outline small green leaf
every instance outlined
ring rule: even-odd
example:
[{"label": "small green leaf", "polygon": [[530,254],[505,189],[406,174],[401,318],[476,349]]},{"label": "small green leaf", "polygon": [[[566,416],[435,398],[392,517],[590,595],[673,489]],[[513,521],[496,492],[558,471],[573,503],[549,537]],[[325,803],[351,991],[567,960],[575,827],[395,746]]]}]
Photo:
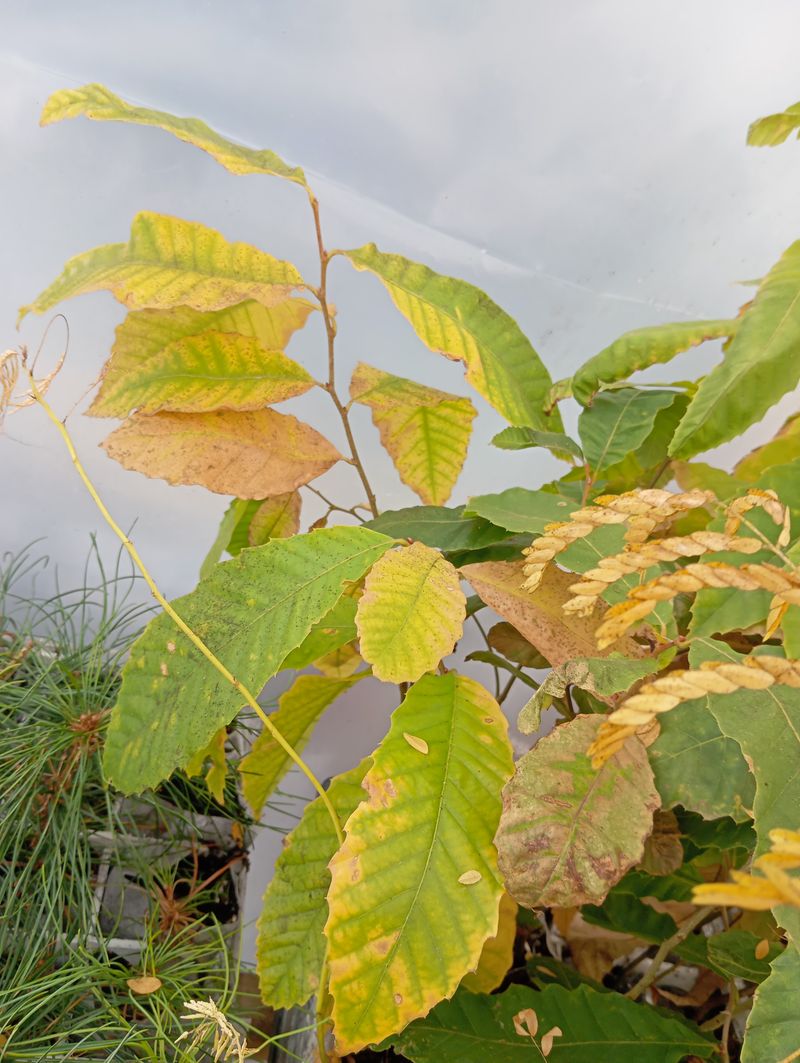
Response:
[{"label": "small green leaf", "polygon": [[572,509],[578,508],[577,504],[563,496],[542,490],[532,490],[514,487],[499,493],[471,497],[464,509],[465,516],[478,516],[510,532],[528,533],[532,536],[543,534],[547,523],[566,521]]},{"label": "small green leaf", "polygon": [[658,363],[666,363],[680,353],[709,340],[732,336],[737,324],[736,320],[708,320],[665,324],[642,328],[624,334],[577,370],[571,381],[571,392],[582,405],[588,405],[601,385],[628,379],[631,374]]},{"label": "small green leaf", "polygon": [[225,510],[216,536],[201,566],[200,577],[204,578],[210,575],[213,568],[220,560],[224,552],[229,549],[232,537],[235,533],[240,521],[249,506],[259,504],[239,499],[234,499]]},{"label": "small green leaf", "polygon": [[[301,644],[311,629],[340,599],[345,582],[357,580],[392,544],[392,540],[362,527],[336,527],[243,551],[236,559],[216,566],[194,591],[172,603],[178,613],[243,684],[256,695],[279,669],[286,655]],[[104,760],[106,775],[122,792],[131,793],[155,786],[177,767],[183,767],[244,704],[241,695],[211,665],[165,613],[152,620],[131,648],[130,657],[123,670],[122,684],[107,733]]]},{"label": "small green leaf", "polygon": [[[428,675],[415,684],[392,717],[391,730],[374,754],[364,785],[368,796],[346,823],[346,842],[331,861],[330,915],[326,929],[337,1046],[341,1056],[393,1034],[453,992],[464,975],[475,968],[486,940],[496,933],[502,887],[492,841],[500,813],[500,790],[514,768],[505,718],[493,698],[477,682],[452,672],[445,675]],[[446,950],[433,927],[449,927]]]},{"label": "small green leaf", "polygon": [[395,305],[408,320],[423,343],[432,350],[465,363],[467,380],[509,423],[556,431],[562,429],[558,412],[548,418],[541,412],[551,384],[550,376],[533,347],[512,318],[479,289],[462,280],[440,275],[427,267],[397,255],[381,253],[373,243],[359,249],[343,252],[356,269],[372,272],[386,287]]},{"label": "small green leaf", "polygon": [[280,667],[281,671],[288,669],[301,670],[311,665],[320,658],[324,657],[357,638],[357,631],[355,621],[357,602],[354,597],[344,594],[327,614],[312,627],[308,634],[299,646],[286,656]]},{"label": "small green leaf", "polygon": [[592,405],[581,412],[579,419],[579,432],[585,457],[596,476],[601,477],[605,470],[623,460],[628,454],[637,450],[652,432],[657,414],[673,404],[677,393],[669,391],[650,391],[626,388],[615,391],[603,392],[595,397]]},{"label": "small green leaf", "polygon": [[800,414],[795,414],[788,419],[771,440],[751,452],[741,459],[734,468],[734,475],[749,483],[757,482],[764,473],[776,466],[783,466],[800,458]]},{"label": "small green leaf", "polygon": [[555,456],[572,463],[576,460],[583,463],[583,454],[580,447],[569,437],[563,433],[547,432],[527,427],[519,427],[511,426],[504,429],[492,438],[491,444],[501,449],[517,450],[541,447],[550,450]]},{"label": "small green leaf", "polygon": [[123,100],[101,84],[94,83],[77,88],[59,90],[48,98],[39,123],[44,126],[57,121],[84,115],[90,119],[120,121],[158,127],[205,151],[233,174],[261,173],[281,177],[305,186],[305,178],[302,169],[289,166],[272,151],[253,149],[231,141],[216,132],[199,119],[177,117],[165,112],[136,106]]},{"label": "small green leaf", "polygon": [[[269,717],[282,736],[299,753],[301,753],[317,723],[327,708],[343,693],[364,677],[365,674],[343,678],[331,678],[321,675],[302,675],[297,677],[291,687],[280,697],[277,711]],[[294,763],[284,749],[265,728],[253,743],[250,750],[238,765],[242,776],[242,791],[256,818],[260,817],[265,802]]]},{"label": "small green leaf", "polygon": [[783,947],[775,943],[771,944],[765,957],[760,959],[755,956],[760,940],[755,934],[740,930],[728,930],[709,937],[708,942],[709,956],[717,968],[730,978],[740,978],[757,983],[763,982],[770,974],[770,966],[784,951]]},{"label": "small green leaf", "polygon": [[556,728],[518,761],[514,776],[503,792],[504,808],[496,838],[499,863],[509,892],[520,904],[532,908],[548,906],[566,907],[602,901],[611,887],[641,858],[645,839],[652,829],[653,811],[660,806],[645,748],[639,742],[630,742],[596,771],[585,753],[602,724],[602,716],[580,716]]},{"label": "small green leaf", "polygon": [[672,441],[670,452],[673,457],[687,458],[728,441],[756,422],[785,394],[793,389],[800,378],[800,361],[795,356],[800,339],[800,240],[787,250],[761,283],[753,302],[745,312],[721,363],[703,379]]},{"label": "small green leaf", "polygon": [[480,549],[505,538],[507,531],[481,518],[465,515],[464,507],[453,508],[432,506],[416,506],[394,511],[386,511],[364,525],[391,537],[421,542],[428,546],[447,551]]},{"label": "small green leaf", "polygon": [[30,312],[42,314],[64,300],[92,291],[107,290],[130,309],[163,309],[186,306],[203,311],[217,310],[251,299],[269,307],[286,300],[293,291],[305,285],[295,267],[244,243],[229,243],[219,232],[198,223],[149,212],[141,212],[133,220],[129,242],[102,246],[78,255],[68,261],[61,275],[28,306],[21,308],[18,321]]},{"label": "small green leaf", "polygon": [[[257,926],[256,951],[257,967],[262,999],[273,1008],[287,1008],[305,1003],[317,989],[326,946],[323,930],[328,911],[326,897],[330,881],[329,863],[337,848],[338,842],[329,814],[320,797],[306,806],[300,821],[286,838],[265,894]],[[361,783],[369,763],[366,759],[355,768],[332,779],[328,796],[341,822],[345,822],[365,796]]]}]

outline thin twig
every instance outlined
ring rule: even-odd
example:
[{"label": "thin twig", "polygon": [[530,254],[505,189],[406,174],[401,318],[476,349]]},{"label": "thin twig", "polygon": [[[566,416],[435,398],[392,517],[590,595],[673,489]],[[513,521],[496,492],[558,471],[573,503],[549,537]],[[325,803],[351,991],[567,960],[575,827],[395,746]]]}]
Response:
[{"label": "thin twig", "polygon": [[329,262],[332,256],[325,248],[321,228],[318,200],[310,190],[308,194],[313,216],[320,263],[320,284],[315,293],[320,305],[327,337],[328,357],[328,380],[323,386],[328,392],[340,417],[350,450],[351,460],[362,482],[372,516],[377,517],[379,513],[376,498],[359,455],[349,419],[348,408],[339,398],[335,384],[335,347],[336,325],[327,300],[327,271]]},{"label": "thin twig", "polygon": [[699,909],[677,929],[676,933],[662,943],[659,947],[648,969],[639,981],[630,989],[626,995],[630,1000],[637,1000],[658,978],[660,974],[660,969],[670,952],[690,935],[696,927],[706,920],[708,916],[717,910],[713,907],[705,907]]}]

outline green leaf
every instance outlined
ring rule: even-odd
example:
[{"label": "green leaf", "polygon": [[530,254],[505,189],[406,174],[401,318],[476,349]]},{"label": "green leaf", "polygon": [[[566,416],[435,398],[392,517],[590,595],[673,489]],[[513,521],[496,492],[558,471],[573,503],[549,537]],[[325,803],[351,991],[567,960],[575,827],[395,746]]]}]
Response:
[{"label": "green leaf", "polygon": [[664,809],[680,805],[697,812],[707,819],[729,816],[739,821],[747,819],[754,800],[754,781],[737,743],[723,734],[709,709],[708,698],[703,701],[679,706],[660,718],[660,735],[647,750]]},{"label": "green leaf", "polygon": [[[284,739],[298,752],[302,752],[315,726],[327,708],[343,693],[364,677],[364,673],[357,676],[334,678],[321,675],[302,675],[297,677],[291,687],[280,697],[277,711],[269,717]],[[260,817],[265,803],[286,773],[292,768],[293,761],[265,727],[253,743],[250,750],[240,763],[239,768],[242,775],[242,791],[256,818]]]},{"label": "green leaf", "polygon": [[[620,995],[600,992],[582,984],[572,991],[553,984],[537,992],[515,984],[499,995],[483,996],[460,990],[452,1000],[440,1003],[428,1017],[415,1022],[391,1040],[396,1049],[414,1063],[529,1063],[546,1058],[548,1063],[677,1063],[690,1055],[704,1059],[716,1054],[716,1042],[687,1022],[651,1007],[637,1004]],[[514,1018],[531,1009],[539,1022],[535,1042],[526,1033],[516,1033]],[[546,1057],[539,1046],[543,1035],[556,1026],[560,1031]]]},{"label": "green leaf", "polygon": [[350,386],[351,400],[371,408],[373,422],[379,430],[382,444],[389,454],[402,480],[427,504],[442,505],[447,501],[460,474],[466,456],[474,418],[477,412],[469,399],[449,394],[382,371],[360,362],[354,372]]},{"label": "green leaf", "polygon": [[800,413],[790,416],[773,438],[741,459],[734,468],[734,475],[749,483],[756,482],[767,471],[776,466],[786,465],[800,458]]},{"label": "green leaf", "polygon": [[528,533],[532,536],[543,534],[546,524],[567,520],[572,509],[578,508],[577,504],[561,495],[542,490],[532,490],[514,487],[499,493],[471,497],[464,510],[466,516],[479,516],[510,532]]},{"label": "green leaf", "polygon": [[467,380],[509,423],[556,431],[562,429],[558,412],[548,417],[541,411],[551,383],[550,376],[533,347],[512,318],[479,289],[465,281],[440,275],[428,268],[397,255],[381,253],[373,243],[359,249],[343,252],[356,269],[370,271],[385,285],[395,305],[408,320],[423,343],[434,351],[465,363]]},{"label": "green leaf", "polygon": [[[230,517],[233,525],[223,548],[232,556],[236,556],[246,547],[263,545],[271,538],[286,538],[298,532],[302,501],[298,492],[294,491],[261,499],[235,499],[226,512],[223,523]],[[220,536],[224,535],[221,527]]]},{"label": "green leaf", "polygon": [[677,393],[669,391],[644,391],[631,388],[625,388],[615,391],[603,392],[595,397],[592,405],[581,412],[579,419],[579,432],[584,455],[596,476],[602,476],[605,470],[621,461],[630,453],[640,447],[651,433],[658,413],[672,405]]},{"label": "green leaf", "polygon": [[538,729],[540,713],[551,704],[554,699],[563,698],[568,687],[573,685],[601,696],[608,696],[630,688],[635,682],[664,668],[674,656],[674,651],[668,650],[657,658],[630,659],[615,655],[604,658],[579,658],[566,661],[548,675],[537,692],[521,710],[518,720],[518,728],[524,734],[532,733]]},{"label": "green leaf", "polygon": [[583,463],[583,453],[577,443],[565,434],[561,433],[540,431],[532,428],[511,426],[504,429],[492,438],[491,444],[501,449],[517,450],[541,447],[548,449],[556,456],[572,464],[576,458],[579,463]]},{"label": "green leaf", "polygon": [[668,448],[677,426],[685,412],[689,400],[685,394],[673,393],[673,402],[657,412],[650,432],[637,448],[631,451],[620,461],[604,469],[601,480],[597,485],[598,489],[602,488],[602,493],[621,493],[644,484],[663,488],[672,478]]},{"label": "green leaf", "polygon": [[253,410],[303,394],[315,384],[304,368],[278,351],[265,350],[255,338],[229,333],[208,331],[199,335],[184,337],[166,346],[157,358],[139,364],[119,381],[114,401],[107,398],[102,408],[105,416],[125,417],[134,408],[145,414],[164,410],[183,412],[204,412],[218,409]]},{"label": "green leaf", "polygon": [[710,320],[674,323],[647,327],[627,332],[577,370],[571,381],[572,394],[583,405],[589,404],[601,385],[625,380],[633,373],[659,363],[666,363],[680,353],[709,340],[722,338],[732,335],[737,325],[736,320]]},{"label": "green leaf", "polygon": [[252,149],[229,140],[213,130],[199,119],[177,117],[165,112],[136,106],[123,100],[101,84],[93,83],[78,88],[60,90],[51,95],[44,106],[40,122],[42,126],[58,121],[83,115],[91,119],[121,121],[158,127],[205,151],[234,175],[256,173],[278,176],[306,186],[305,176],[300,168],[289,166],[272,151]]},{"label": "green leaf", "polygon": [[159,379],[159,374],[163,373],[168,351],[173,351],[190,338],[207,332],[229,334],[250,338],[267,351],[282,351],[294,332],[304,326],[309,315],[315,308],[311,302],[294,297],[267,308],[251,300],[221,310],[202,312],[181,305],[168,310],[147,310],[131,312],[117,328],[111,357],[105,365],[98,394],[87,412],[92,416],[124,416],[135,406],[130,393],[131,383],[140,388],[141,383]]},{"label": "green leaf", "polygon": [[222,410],[194,414],[182,413],[134,414],[110,435],[102,445],[106,452],[126,468],[176,484],[201,485],[214,492],[246,498],[262,499],[272,493],[288,493],[328,471],[342,456],[332,443],[310,426],[287,414],[265,408],[245,412]]},{"label": "green leaf", "polygon": [[[287,654],[301,644],[311,629],[340,599],[345,582],[356,580],[392,545],[392,540],[364,528],[335,527],[244,551],[236,559],[219,565],[189,594],[172,603],[177,612],[241,682],[256,695],[280,667]],[[107,777],[119,789],[130,794],[154,786],[181,766],[242,708],[242,697],[210,664],[165,613],[151,621],[131,648],[130,657],[123,670],[122,684],[107,733],[104,762]]]},{"label": "green leaf", "polygon": [[748,1018],[742,1055],[742,1063],[765,1063],[773,1061],[789,1061],[800,1045],[800,1011],[797,1006],[797,994],[800,983],[800,953],[796,947],[790,945],[771,965],[771,974],[756,990],[753,1007]]},{"label": "green leaf", "polygon": [[227,729],[223,726],[213,736],[207,746],[194,755],[186,766],[186,773],[189,778],[202,774],[207,761],[209,765],[205,775],[205,782],[210,794],[221,805],[225,805],[225,784],[228,768],[226,753]]},{"label": "green leaf", "polygon": [[299,646],[285,657],[279,670],[291,669],[301,670],[323,657],[356,639],[357,633],[355,622],[357,603],[355,598],[344,594],[327,614],[312,627],[309,633]]},{"label": "green leaf", "polygon": [[760,940],[755,934],[740,930],[728,930],[708,938],[708,952],[717,969],[724,972],[728,978],[742,978],[755,983],[762,983],[770,974],[770,965],[784,952],[783,947],[774,943],[770,946],[766,958],[757,959],[755,953]]},{"label": "green leaf", "polygon": [[231,540],[243,516],[249,506],[258,504],[246,500],[234,499],[225,510],[215,539],[202,563],[200,570],[200,577],[204,578],[210,574],[213,568],[220,560],[224,552],[229,549]]},{"label": "green leaf", "polygon": [[746,492],[747,484],[726,472],[702,462],[693,462],[689,463],[675,460],[671,465],[676,481],[683,491],[689,491],[697,489],[711,491],[719,500],[724,501]]},{"label": "green leaf", "polygon": [[359,601],[356,618],[362,656],[371,665],[375,676],[385,682],[414,682],[426,672],[434,670],[442,658],[450,654],[462,633],[466,603],[455,568],[437,551],[419,542],[404,549],[387,553],[374,565],[365,582],[364,592]]},{"label": "green leaf", "polygon": [[68,261],[62,274],[29,305],[21,308],[18,321],[30,312],[42,314],[64,300],[92,291],[107,290],[130,309],[162,309],[185,306],[204,311],[218,310],[246,300],[254,300],[268,307],[286,300],[293,290],[303,287],[304,283],[296,268],[289,263],[280,261],[248,244],[227,242],[219,232],[200,224],[150,212],[141,212],[133,220],[129,242],[105,245],[78,255]]},{"label": "green leaf", "polygon": [[[262,999],[273,1008],[287,1008],[305,1003],[317,989],[326,946],[323,930],[328,911],[326,897],[330,881],[329,863],[337,848],[337,838],[327,810],[319,797],[307,805],[297,826],[287,835],[265,894],[257,926],[256,950],[257,968]],[[361,784],[369,762],[368,758],[355,768],[334,778],[328,789],[328,796],[341,822],[345,822],[365,796]]]},{"label": "green leaf", "polygon": [[514,776],[503,792],[503,812],[496,838],[499,862],[509,893],[521,904],[530,908],[549,906],[565,907],[602,901],[611,887],[641,858],[646,838],[652,830],[654,810],[660,805],[644,745],[632,741],[596,772],[585,753],[603,723],[602,716],[580,716],[556,728],[518,761]]},{"label": "green leaf", "polygon": [[749,127],[747,137],[747,144],[753,146],[775,146],[784,142],[793,131],[800,129],[800,102],[791,106],[787,107],[785,111],[769,115],[756,120]]},{"label": "green leaf", "polygon": [[721,363],[703,379],[677,430],[670,448],[670,454],[675,457],[687,458],[732,439],[761,418],[782,396],[793,389],[800,378],[800,361],[796,357],[797,346],[800,341],[800,240],[790,247],[762,281],[752,304],[745,312]]},{"label": "green leaf", "polygon": [[[346,842],[331,861],[330,917],[327,926],[334,1024],[339,1053],[344,1055],[396,1032],[411,1020],[427,1013],[434,1003],[452,993],[464,975],[476,967],[485,941],[496,933],[502,887],[492,841],[500,813],[500,790],[514,768],[505,718],[493,698],[477,682],[452,672],[421,678],[392,716],[391,730],[375,753],[364,783],[368,796],[346,823]],[[431,930],[447,926],[446,937]]]},{"label": "green leaf", "polygon": [[495,526],[488,521],[480,518],[465,515],[464,507],[453,508],[430,506],[416,506],[394,511],[386,511],[364,525],[389,536],[400,539],[406,538],[446,551],[479,549],[506,537],[506,530]]}]

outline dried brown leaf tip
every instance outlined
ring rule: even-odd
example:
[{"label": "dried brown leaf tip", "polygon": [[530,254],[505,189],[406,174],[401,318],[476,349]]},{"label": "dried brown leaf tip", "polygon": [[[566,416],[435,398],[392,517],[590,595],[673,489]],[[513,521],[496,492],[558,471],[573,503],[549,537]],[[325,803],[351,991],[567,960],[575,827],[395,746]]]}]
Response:
[{"label": "dried brown leaf tip", "polygon": [[[36,400],[36,391],[41,397],[45,394],[63,365],[66,352],[61,355],[53,371],[45,377],[35,381],[32,375],[36,360],[31,368],[27,368],[27,349],[23,347],[18,350],[10,349],[0,354],[0,428],[2,428],[6,415],[32,405]],[[32,386],[31,390],[15,397],[15,392],[18,386],[20,374],[23,369],[28,373]]]},{"label": "dried brown leaf tip", "polygon": [[612,524],[627,524],[626,541],[630,543],[643,543],[656,529],[665,528],[680,514],[707,504],[714,499],[710,492],[695,490],[678,494],[659,489],[637,489],[617,495],[599,496],[591,505],[572,512],[567,521],[547,525],[543,536],[538,537],[525,552],[525,587],[530,590],[536,589],[548,564],[560,553],[575,542],[587,536],[601,526]]},{"label": "dried brown leaf tip", "polygon": [[[533,1008],[526,1008],[517,1013],[513,1018],[514,1028],[518,1036],[528,1038],[535,1042],[535,1038],[538,1031],[538,1018]],[[546,1059],[552,1050],[554,1039],[559,1036],[563,1036],[563,1031],[558,1027],[553,1027],[540,1038],[539,1046],[542,1056]]]},{"label": "dried brown leaf tip", "polygon": [[162,987],[162,982],[157,976],[141,976],[127,979],[126,983],[133,993],[137,995],[149,995],[156,991]]},{"label": "dried brown leaf tip", "polygon": [[[781,904],[786,904],[800,908],[800,878],[789,875],[788,871],[800,868],[800,832],[780,828],[769,831],[771,850],[754,860],[753,869],[758,874],[750,874],[735,870],[731,872],[732,883],[705,883],[694,888],[692,898],[695,904],[731,906],[753,910],[767,910]],[[761,949],[762,956],[769,952],[768,943],[761,942],[756,950],[756,956]],[[767,944],[766,951],[761,947]]]},{"label": "dried brown leaf tip", "polygon": [[761,508],[778,525],[783,525],[786,518],[787,509],[780,501],[777,494],[772,490],[766,490],[751,488],[746,494],[732,501],[726,508],[727,516],[725,530],[728,534],[734,534],[740,526],[744,515],[755,508]]},{"label": "dried brown leaf tip", "polygon": [[655,717],[684,703],[711,694],[728,694],[742,689],[763,690],[777,684],[800,688],[800,661],[770,656],[751,657],[744,658],[742,663],[712,661],[704,662],[699,669],[676,670],[643,684],[635,694],[625,700],[605,721],[588,751],[594,768],[599,768],[636,731],[651,724]]}]

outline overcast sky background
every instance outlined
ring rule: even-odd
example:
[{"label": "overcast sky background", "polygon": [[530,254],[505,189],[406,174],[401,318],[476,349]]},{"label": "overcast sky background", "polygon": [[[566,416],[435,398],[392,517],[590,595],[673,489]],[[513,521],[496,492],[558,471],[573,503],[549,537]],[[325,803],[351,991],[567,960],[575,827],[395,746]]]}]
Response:
[{"label": "overcast sky background", "polygon": [[[47,95],[59,88],[99,80],[127,99],[183,115],[192,115],[254,147],[268,147],[305,168],[321,202],[327,246],[355,247],[369,240],[483,287],[520,322],[556,379],[564,376],[626,329],[659,322],[731,315],[749,295],[734,282],[761,276],[800,232],[800,144],[772,150],[745,147],[748,122],[800,98],[796,56],[800,11],[794,1],[571,0],[569,4],[539,0],[408,0],[392,5],[371,0],[219,2],[141,0],[124,6],[93,1],[5,0],[0,10],[0,347],[39,343],[46,321],[32,316],[15,332],[16,311],[55,278],[67,258],[97,244],[126,240],[131,218],[140,209],[173,213],[217,227],[227,238],[252,242],[316,276],[310,215],[302,190],[268,177],[232,177],[207,156],[153,129],[79,120],[39,129],[38,117]],[[10,418],[1,441],[0,550],[16,551],[38,537],[68,586],[79,580],[93,530],[108,561],[117,553],[41,412],[27,411]],[[168,596],[190,590],[227,500],[198,488],[175,488],[123,470],[96,448],[112,424],[82,417],[83,400],[69,421],[82,456],[113,514],[128,528]],[[461,367],[423,349],[376,282],[337,259],[331,271],[331,295],[338,309],[341,391],[359,359],[451,391],[467,394]],[[124,312],[103,292],[65,305],[72,335],[68,363],[50,397],[63,414],[79,401],[99,373]],[[472,451],[452,501],[517,484],[536,487],[560,467],[544,452],[501,453],[482,445],[503,425],[474,394],[479,411]],[[352,765],[384,732],[389,702],[370,688],[376,705],[345,704],[322,727],[310,753],[322,775]],[[380,450],[366,410],[354,416],[384,509],[414,503]],[[320,394],[284,404],[342,444],[340,430]],[[323,361],[322,333],[317,321],[288,348],[317,373]],[[696,376],[717,357],[712,348],[690,352],[656,378]],[[342,498],[359,499],[348,469],[331,471],[319,484]],[[797,402],[794,396],[746,436],[742,446],[767,438]],[[62,340],[56,323],[45,352],[53,360]],[[250,896],[254,913],[261,885],[255,881]],[[731,462],[730,447],[710,459]]]}]

